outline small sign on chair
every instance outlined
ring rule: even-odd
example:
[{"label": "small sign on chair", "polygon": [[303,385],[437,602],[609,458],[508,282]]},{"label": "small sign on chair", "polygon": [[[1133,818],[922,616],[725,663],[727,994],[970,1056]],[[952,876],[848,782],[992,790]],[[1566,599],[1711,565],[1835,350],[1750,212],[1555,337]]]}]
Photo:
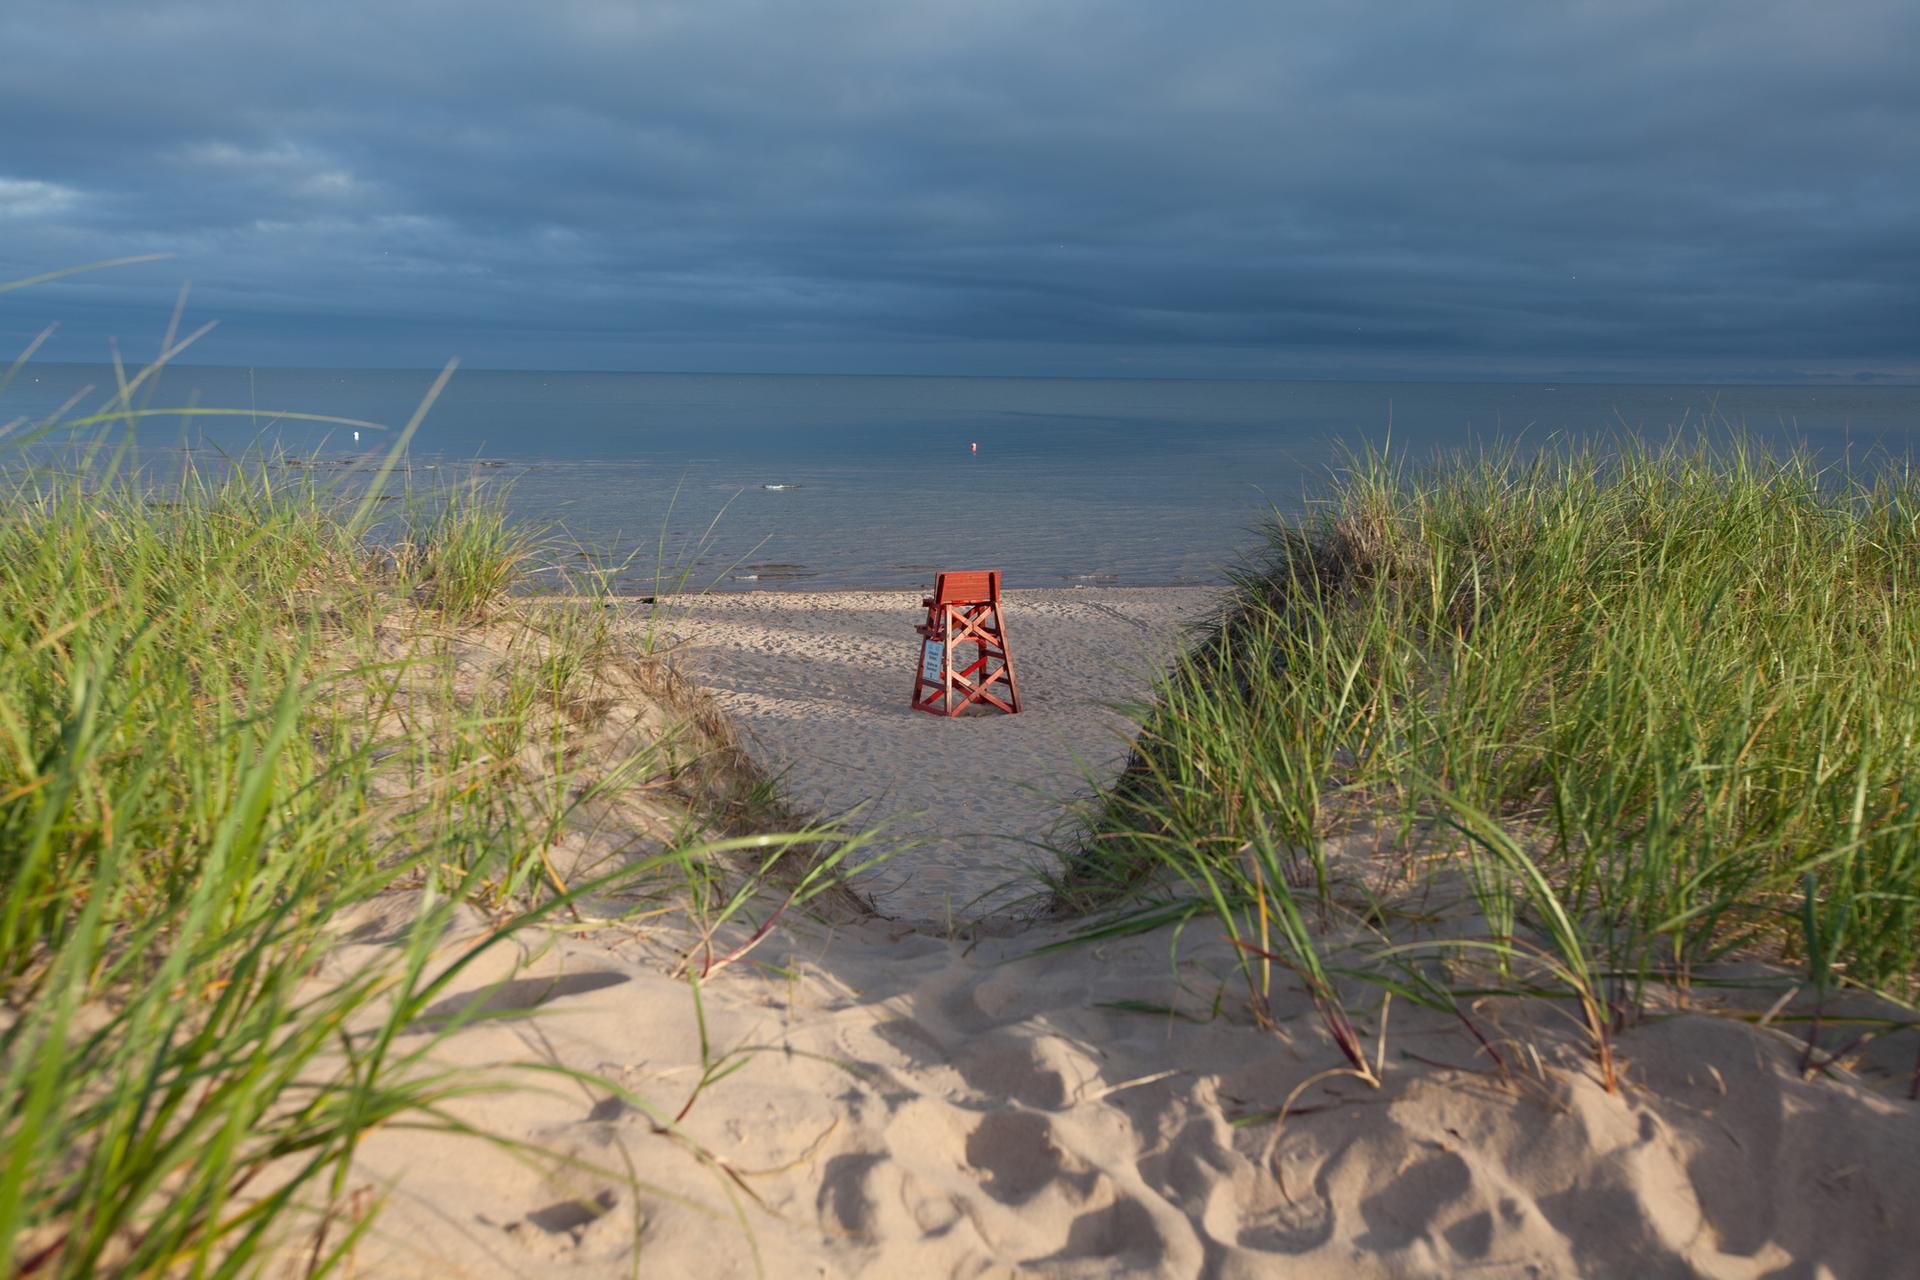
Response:
[{"label": "small sign on chair", "polygon": [[[990,706],[1010,714],[1020,711],[1018,688],[1001,609],[999,571],[993,571],[940,572],[933,595],[922,600],[928,618],[916,629],[922,639],[922,652],[912,700],[913,709],[948,717],[956,716],[969,705]],[[973,646],[973,659],[963,666],[957,652],[963,644]]]}]

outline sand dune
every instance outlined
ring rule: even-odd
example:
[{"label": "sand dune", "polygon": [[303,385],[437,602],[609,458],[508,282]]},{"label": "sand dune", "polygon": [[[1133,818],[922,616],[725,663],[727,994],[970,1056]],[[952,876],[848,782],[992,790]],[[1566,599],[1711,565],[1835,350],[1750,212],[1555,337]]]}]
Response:
[{"label": "sand dune", "polygon": [[[445,1054],[460,1064],[561,1063],[606,1077],[644,1103],[554,1077],[527,1076],[542,1088],[468,1098],[455,1109],[491,1132],[565,1156],[563,1170],[472,1139],[383,1130],[366,1141],[356,1175],[389,1205],[359,1253],[363,1275],[795,1276],[1879,1276],[1920,1273],[1920,1109],[1903,1097],[1912,1044],[1875,1045],[1853,1071],[1804,1080],[1789,1036],[1669,1001],[1618,1039],[1623,1087],[1609,1094],[1561,1005],[1486,1001],[1474,1014],[1506,1060],[1500,1070],[1453,1018],[1395,1003],[1359,983],[1343,992],[1383,1073],[1378,1090],[1346,1075],[1307,998],[1276,976],[1275,1027],[1253,1025],[1226,945],[1204,927],[1055,950],[1072,926],[997,919],[957,930],[914,883],[945,870],[962,893],[984,883],[970,857],[1015,861],[1004,842],[1035,834],[1056,811],[1008,801],[1010,775],[980,764],[983,743],[1033,754],[1049,783],[1067,782],[1074,751],[1109,768],[1118,759],[1112,719],[1083,700],[1104,686],[1109,654],[1081,642],[1100,610],[1144,626],[1142,654],[1205,601],[1089,591],[1012,615],[1033,713],[946,723],[904,711],[910,610],[881,597],[747,597],[703,603],[677,616],[693,664],[737,713],[802,802],[829,809],[877,796],[879,813],[906,824],[934,793],[970,813],[969,837],[904,852],[872,896],[902,918],[798,919],[704,986],[707,1065],[687,983],[669,973],[694,940],[689,933],[602,925],[554,936],[539,955],[498,955],[466,975],[443,1015],[474,999],[530,1016],[475,1025],[450,1036]],[[743,1067],[702,1089],[703,1070],[738,1059]],[[1354,848],[1342,861],[1362,873],[1369,850]],[[919,793],[905,780],[930,774],[938,791]]]}]

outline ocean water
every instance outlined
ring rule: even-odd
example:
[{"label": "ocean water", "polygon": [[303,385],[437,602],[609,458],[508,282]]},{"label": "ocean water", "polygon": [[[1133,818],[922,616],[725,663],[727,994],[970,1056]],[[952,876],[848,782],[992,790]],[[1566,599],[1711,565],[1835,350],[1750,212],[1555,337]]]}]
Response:
[{"label": "ocean water", "polygon": [[[401,482],[419,492],[471,481],[503,487],[516,514],[554,529],[557,562],[602,566],[624,590],[651,590],[660,571],[718,589],[912,587],[928,582],[935,567],[1001,567],[1013,587],[1211,583],[1253,541],[1252,528],[1271,510],[1294,511],[1351,449],[1385,445],[1417,462],[1447,450],[1507,440],[1528,448],[1561,436],[1636,434],[1660,439],[1710,420],[1838,462],[1907,457],[1920,429],[1920,388],[1474,384],[694,375],[460,371],[414,435]],[[202,460],[273,447],[347,485],[381,458],[434,379],[431,371],[180,368],[167,369],[146,404],[244,409],[240,417],[144,417],[133,434],[142,471],[161,484],[190,453]],[[0,397],[0,423],[46,416],[86,386],[73,414],[99,404],[114,375],[104,366],[30,365]],[[321,413],[388,425],[381,431],[291,421],[276,412]]]}]

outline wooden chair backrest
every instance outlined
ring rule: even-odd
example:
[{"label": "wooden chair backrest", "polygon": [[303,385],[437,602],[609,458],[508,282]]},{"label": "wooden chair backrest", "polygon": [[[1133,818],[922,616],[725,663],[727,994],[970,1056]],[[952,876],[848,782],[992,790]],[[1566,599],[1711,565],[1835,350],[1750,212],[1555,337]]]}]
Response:
[{"label": "wooden chair backrest", "polygon": [[984,603],[997,600],[998,590],[998,571],[961,571],[957,572],[943,572],[938,575],[934,597],[935,605]]}]

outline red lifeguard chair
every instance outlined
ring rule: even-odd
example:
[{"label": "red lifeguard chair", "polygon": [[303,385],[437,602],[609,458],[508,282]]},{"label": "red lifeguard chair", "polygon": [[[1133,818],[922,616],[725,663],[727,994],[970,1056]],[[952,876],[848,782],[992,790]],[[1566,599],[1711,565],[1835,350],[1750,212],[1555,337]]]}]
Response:
[{"label": "red lifeguard chair", "polygon": [[[913,709],[951,718],[973,703],[989,705],[1012,715],[1020,710],[1017,681],[1008,646],[1000,604],[1000,578],[999,571],[939,572],[933,595],[922,600],[928,619],[916,629],[923,639],[912,704]],[[977,652],[971,664],[960,668],[955,657],[956,646],[972,642]]]}]

